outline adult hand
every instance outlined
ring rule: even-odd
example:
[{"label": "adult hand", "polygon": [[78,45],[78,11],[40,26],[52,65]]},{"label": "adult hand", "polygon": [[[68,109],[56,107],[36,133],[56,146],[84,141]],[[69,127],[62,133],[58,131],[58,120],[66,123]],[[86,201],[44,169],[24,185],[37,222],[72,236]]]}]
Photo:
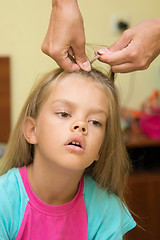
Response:
[{"label": "adult hand", "polygon": [[151,19],[145,20],[141,22],[133,27],[123,32],[121,36],[114,44],[107,48],[99,50],[98,52],[101,56],[99,60],[108,64],[111,65],[112,71],[116,73],[125,73],[134,71],[147,69],[153,60],[159,55],[160,51],[160,17],[155,19]]},{"label": "adult hand", "polygon": [[[49,26],[44,40],[41,48],[43,52],[52,58],[56,61],[58,65],[66,71],[71,72],[75,71],[81,68],[86,71],[88,71],[91,69],[89,61],[85,53],[85,36],[83,23],[83,19],[78,6],[77,0],[52,0],[52,9]],[[68,53],[75,57],[75,63],[68,58]]]}]

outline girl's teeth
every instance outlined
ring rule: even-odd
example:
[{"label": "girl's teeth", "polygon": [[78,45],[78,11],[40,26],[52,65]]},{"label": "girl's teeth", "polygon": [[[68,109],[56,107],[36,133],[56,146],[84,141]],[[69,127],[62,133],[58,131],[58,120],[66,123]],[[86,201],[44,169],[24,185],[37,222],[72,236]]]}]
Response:
[{"label": "girl's teeth", "polygon": [[79,145],[80,145],[79,142],[72,142],[72,144],[76,145],[74,144]]}]

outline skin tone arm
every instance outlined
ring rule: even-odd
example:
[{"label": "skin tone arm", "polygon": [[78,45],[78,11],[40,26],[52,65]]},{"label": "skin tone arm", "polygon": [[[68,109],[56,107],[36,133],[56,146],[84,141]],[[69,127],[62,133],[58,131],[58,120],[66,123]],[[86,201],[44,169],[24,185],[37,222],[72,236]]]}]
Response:
[{"label": "skin tone arm", "polygon": [[145,20],[141,22],[133,27],[125,31],[121,36],[114,44],[107,48],[99,50],[98,53],[102,56],[98,59],[101,61],[107,63],[112,66],[112,71],[118,73],[125,73],[134,71],[147,69],[151,63],[160,53],[160,18],[151,19]]},{"label": "skin tone arm", "polygon": [[[89,62],[85,53],[85,36],[83,23],[83,19],[78,6],[77,0],[52,0],[52,10],[51,14],[50,21],[46,35],[41,48],[43,52],[55,60],[59,66],[63,68],[65,71],[72,72],[77,70],[81,68],[86,71],[90,71],[91,67]],[[73,63],[68,56],[68,52],[75,57],[76,63]]]}]

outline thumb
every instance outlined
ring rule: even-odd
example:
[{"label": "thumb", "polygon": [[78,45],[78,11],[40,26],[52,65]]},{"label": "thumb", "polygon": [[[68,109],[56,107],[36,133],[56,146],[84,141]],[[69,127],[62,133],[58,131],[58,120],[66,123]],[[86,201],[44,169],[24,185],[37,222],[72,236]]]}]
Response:
[{"label": "thumb", "polygon": [[85,50],[80,49],[78,50],[73,50],[74,54],[74,55],[76,62],[81,69],[85,71],[89,71],[91,70],[91,66],[90,61],[89,61],[87,56],[86,55]]},{"label": "thumb", "polygon": [[98,50],[98,53],[101,55],[111,52],[114,52],[122,50],[127,47],[130,43],[132,39],[130,35],[129,35],[126,30],[117,41],[108,47],[103,49]]}]

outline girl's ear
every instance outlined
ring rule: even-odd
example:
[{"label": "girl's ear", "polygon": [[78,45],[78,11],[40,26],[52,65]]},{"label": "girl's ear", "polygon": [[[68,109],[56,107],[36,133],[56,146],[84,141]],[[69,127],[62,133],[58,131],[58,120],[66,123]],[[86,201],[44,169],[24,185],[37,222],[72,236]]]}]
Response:
[{"label": "girl's ear", "polygon": [[36,120],[33,118],[29,116],[27,116],[24,121],[22,128],[22,131],[25,138],[27,142],[31,144],[35,144],[37,143],[36,132]]}]

